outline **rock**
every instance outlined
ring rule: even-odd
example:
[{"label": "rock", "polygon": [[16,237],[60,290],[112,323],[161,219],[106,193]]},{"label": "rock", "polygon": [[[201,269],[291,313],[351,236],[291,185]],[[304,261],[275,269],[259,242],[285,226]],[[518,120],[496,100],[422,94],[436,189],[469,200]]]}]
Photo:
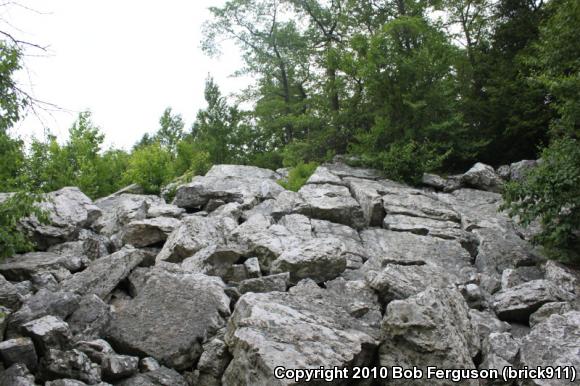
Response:
[{"label": "rock", "polygon": [[383,221],[383,228],[400,232],[409,232],[420,235],[426,235],[446,239],[460,239],[469,237],[461,229],[461,225],[458,223],[450,221],[441,221],[428,218],[402,215],[386,215]]},{"label": "rock", "polygon": [[[93,227],[101,234],[109,237],[113,236],[117,239],[121,238],[115,235],[122,231],[124,226],[132,221],[146,219],[149,206],[165,204],[163,200],[157,196],[147,195],[122,194],[117,196],[112,195],[98,200],[94,203],[102,210],[103,214],[96,222]],[[117,240],[118,245],[121,240]]]},{"label": "rock", "polygon": [[532,328],[536,325],[548,319],[552,314],[562,315],[568,312],[572,311],[572,307],[570,303],[564,302],[551,302],[543,305],[536,311],[530,316],[529,323]]},{"label": "rock", "polygon": [[48,315],[24,324],[22,327],[23,333],[32,339],[38,351],[41,355],[45,353],[51,348],[67,349],[70,343],[71,337],[71,333],[68,324],[62,320],[51,315]]},{"label": "rock", "polygon": [[364,227],[366,222],[361,208],[357,201],[351,195],[348,188],[341,186],[326,184],[306,184],[298,192],[306,203],[310,210],[310,217],[318,219],[325,220],[341,224],[347,225],[356,229],[360,229]]},{"label": "rock", "polygon": [[141,263],[145,256],[144,252],[132,247],[126,247],[121,250],[104,258],[102,258],[92,263],[88,268],[64,281],[61,284],[61,288],[66,291],[74,292],[81,295],[94,294],[105,300],[107,297],[119,283],[129,275],[131,271]]},{"label": "rock", "polygon": [[[401,366],[405,368],[434,366],[447,369],[457,368],[470,369],[476,368],[472,359],[478,353],[480,345],[478,337],[469,317],[468,308],[461,294],[455,289],[430,289],[405,300],[396,300],[388,304],[382,326],[383,341],[379,353],[379,362],[381,366]],[[396,382],[402,385],[447,385],[450,381],[444,380],[425,379]],[[461,384],[478,385],[478,380],[466,381]]]},{"label": "rock", "polygon": [[347,184],[353,197],[357,200],[363,212],[366,226],[380,226],[383,220],[385,213],[383,206],[382,196],[386,193],[388,186],[387,184],[366,179],[352,178],[344,178]]},{"label": "rock", "polygon": [[89,357],[92,362],[99,364],[101,364],[106,356],[115,354],[113,349],[108,342],[102,339],[97,339],[90,341],[80,341],[75,344],[75,348],[84,353]]},{"label": "rock", "polygon": [[[544,367],[549,366],[573,366],[577,375],[580,370],[580,340],[580,312],[576,311],[572,311],[561,315],[553,315],[543,322],[538,324],[532,329],[530,333],[521,340],[519,360],[521,366],[526,366],[534,369],[538,366]],[[522,383],[526,385],[570,385],[570,379],[564,379],[541,380],[529,380]]]},{"label": "rock", "polygon": [[447,180],[435,174],[425,173],[424,173],[421,181],[422,185],[433,188],[437,190],[444,190],[444,189],[447,185]]},{"label": "rock", "polygon": [[[299,193],[291,191],[284,191],[270,204],[264,207],[255,207],[257,212],[265,216],[270,216],[275,219],[279,219],[284,216],[290,214],[297,214],[310,215],[310,208],[308,204]],[[246,217],[248,220],[254,213],[250,212]]]},{"label": "rock", "polygon": [[49,252],[31,252],[20,255],[16,255],[3,261],[0,265],[0,273],[7,279],[13,281],[21,281],[29,279],[35,274],[41,271],[57,270],[61,268],[74,272],[78,271],[86,266],[89,261],[81,256],[73,256],[61,255]]},{"label": "rock", "polygon": [[[45,386],[83,386],[88,385],[85,383],[77,380],[71,379],[58,379],[60,380],[49,381],[45,383]],[[95,385],[97,386],[112,386],[108,383],[101,382],[97,384]]]},{"label": "rock", "polygon": [[34,344],[30,338],[16,338],[0,342],[0,357],[6,367],[11,366],[14,364],[22,364],[31,370],[36,370],[38,363],[38,359]]},{"label": "rock", "polygon": [[199,360],[197,367],[200,373],[198,380],[198,384],[203,385],[221,385],[221,378],[231,359],[227,347],[222,338],[216,338],[203,345],[204,350]]},{"label": "rock", "polygon": [[387,216],[392,215],[402,215],[414,217],[421,217],[435,220],[455,222],[460,223],[461,217],[450,205],[435,198],[425,194],[406,188],[408,189],[393,189],[383,196],[383,205]]},{"label": "rock", "polygon": [[138,248],[154,245],[165,241],[170,233],[174,231],[182,223],[178,220],[170,217],[156,217],[156,218],[132,221],[125,228],[123,235],[123,243],[132,245]]},{"label": "rock", "polygon": [[7,386],[35,386],[35,381],[34,376],[30,373],[25,365],[18,363],[13,365],[6,370],[0,373],[0,385]]},{"label": "rock", "polygon": [[261,271],[259,263],[259,261],[256,257],[252,257],[252,258],[247,259],[244,263],[249,278],[257,278],[261,276]]},{"label": "rock", "polygon": [[479,286],[472,283],[467,283],[469,284],[459,286],[459,289],[467,303],[470,308],[474,308],[479,309],[484,308],[487,304],[485,296],[483,292]]},{"label": "rock", "polygon": [[41,361],[41,378],[48,380],[53,380],[61,378],[69,378],[79,380],[91,385],[100,382],[101,378],[101,370],[98,365],[91,363],[90,359],[83,353],[75,349],[68,351],[64,351],[53,349],[49,349],[45,356]]},{"label": "rock", "polygon": [[0,342],[4,340],[4,336],[6,329],[7,325],[7,321],[11,313],[11,310],[7,308],[0,306]]},{"label": "rock", "polygon": [[202,273],[211,276],[218,276],[226,281],[239,281],[237,276],[242,275],[241,280],[245,279],[247,275],[244,265],[233,265],[243,257],[244,252],[234,247],[219,247],[215,245],[211,245],[202,249],[182,262],[181,267],[186,271],[196,273]]},{"label": "rock", "polygon": [[580,281],[578,277],[578,274],[567,268],[561,264],[553,261],[548,261],[543,267],[545,274],[545,278],[553,282],[559,286],[566,291],[577,294],[579,293],[578,288]]},{"label": "rock", "polygon": [[493,332],[484,340],[482,347],[482,352],[484,357],[491,355],[497,355],[511,364],[515,363],[516,358],[519,351],[519,346],[512,336],[509,332],[497,333],[499,332]]},{"label": "rock", "polygon": [[19,293],[17,288],[11,283],[4,278],[4,276],[0,275],[0,306],[7,307],[11,309],[18,309],[23,301],[22,297]]},{"label": "rock", "polygon": [[323,165],[333,174],[341,178],[350,177],[365,179],[376,180],[383,178],[383,174],[376,170],[372,169],[358,168],[352,167],[344,163],[340,162],[339,163],[327,164]]},{"label": "rock", "polygon": [[310,176],[306,182],[308,184],[325,184],[344,185],[343,181],[337,176],[329,171],[329,169],[324,166],[318,166],[312,175]]},{"label": "rock", "polygon": [[289,368],[313,368],[338,366],[339,367],[371,365],[378,338],[378,329],[354,317],[344,309],[344,298],[332,292],[319,288],[313,281],[303,281],[287,293],[273,292],[260,294],[247,293],[240,298],[227,327],[225,341],[233,358],[226,370],[222,379],[223,384],[260,385],[281,385],[290,383],[274,379],[273,369],[280,365]]},{"label": "rock", "polygon": [[266,199],[277,197],[284,189],[275,182],[280,177],[275,172],[250,166],[224,165],[214,165],[205,176],[197,176],[193,178],[192,182],[178,187],[176,193],[173,204],[186,209],[202,208],[212,200],[220,200],[224,203],[238,202],[245,208],[249,208]]},{"label": "rock", "polygon": [[453,281],[458,283],[467,281],[475,274],[475,270],[471,264],[471,257],[468,251],[456,240],[448,240],[427,236],[421,236],[406,232],[397,232],[381,229],[369,229],[361,232],[364,247],[369,255],[369,259],[365,264],[366,269],[380,270],[388,264],[407,265],[422,265],[429,263],[444,270]]},{"label": "rock", "polygon": [[502,272],[501,281],[501,285],[502,289],[510,288],[524,283],[529,281],[542,279],[544,275],[541,270],[537,267],[533,266],[529,267],[519,267],[506,269]]},{"label": "rock", "polygon": [[511,327],[509,323],[501,321],[492,312],[486,311],[482,311],[474,309],[470,309],[469,313],[472,324],[479,335],[480,341],[483,342],[490,334],[495,332],[500,333],[506,332],[510,331]]},{"label": "rock", "polygon": [[65,256],[77,257],[85,257],[89,260],[96,260],[109,254],[110,242],[107,237],[97,234],[90,230],[82,229],[79,233],[77,240],[51,246],[47,251],[50,252]]},{"label": "rock", "polygon": [[91,294],[82,298],[78,307],[67,320],[73,335],[78,339],[91,339],[100,336],[105,330],[111,318],[110,306],[105,303],[96,294]]},{"label": "rock", "polygon": [[287,272],[278,274],[270,275],[257,278],[248,279],[241,282],[239,286],[239,290],[240,294],[244,294],[248,292],[262,293],[276,291],[285,292],[287,288],[290,281],[290,274]]},{"label": "rock", "polygon": [[154,268],[149,270],[135,297],[114,316],[107,333],[109,340],[119,352],[136,355],[153,357],[161,363],[180,370],[190,367],[201,355],[201,341],[212,334],[225,324],[224,317],[229,316],[229,298],[225,295],[223,281],[200,274],[171,273],[158,268]]},{"label": "rock", "polygon": [[[377,291],[381,303],[386,304],[394,300],[405,299],[424,291],[429,287],[440,288],[444,288],[453,283],[452,278],[448,276],[444,270],[432,264],[416,265],[408,265],[388,264],[385,268],[380,271],[371,271],[366,275],[366,279],[370,287]],[[425,278],[429,278],[428,282]]]},{"label": "rock", "polygon": [[41,289],[46,289],[50,291],[58,291],[59,285],[57,281],[52,273],[47,271],[36,273],[31,276],[30,281],[35,292]]},{"label": "rock", "polygon": [[161,366],[159,364],[154,358],[150,357],[146,357],[146,358],[141,359],[139,365],[139,369],[143,372],[149,372],[158,370]]},{"label": "rock", "polygon": [[238,224],[230,218],[206,218],[195,216],[191,216],[183,219],[182,224],[173,231],[169,236],[163,248],[156,259],[157,262],[164,261],[178,263],[191,256],[202,249],[211,245],[220,246],[226,245],[226,235],[230,233]]},{"label": "rock", "polygon": [[317,239],[303,243],[300,247],[283,252],[276,260],[272,262],[270,271],[274,274],[277,273],[290,272],[290,281],[296,283],[302,279],[310,278],[317,282],[322,282],[333,279],[340,275],[346,268],[346,259],[344,255],[345,251],[344,246],[340,240],[335,238],[330,238],[326,239]]},{"label": "rock", "polygon": [[118,386],[165,386],[169,385],[174,386],[189,386],[185,379],[178,373],[174,370],[164,367],[162,367],[156,370],[140,374],[137,374],[132,377],[115,384]]},{"label": "rock", "polygon": [[495,170],[491,166],[481,163],[477,163],[463,175],[461,179],[462,183],[468,186],[478,189],[494,192],[500,192],[503,186],[503,182],[500,176],[496,174]]},{"label": "rock", "polygon": [[496,171],[499,176],[504,180],[509,181],[510,177],[510,171],[511,173],[510,166],[511,165],[502,165],[498,167]]},{"label": "rock", "polygon": [[24,323],[49,315],[65,319],[78,307],[80,300],[80,296],[71,292],[63,291],[53,292],[46,290],[40,290],[25,301],[21,309],[11,315],[9,322],[7,334],[10,336],[14,336]]},{"label": "rock", "polygon": [[48,213],[49,220],[49,224],[40,224],[36,218],[34,217],[21,220],[22,225],[30,234],[38,249],[45,250],[52,245],[72,240],[77,237],[81,229],[90,227],[101,215],[100,209],[85,195],[77,187],[66,187],[57,191],[46,194],[46,201],[42,202],[39,206]]},{"label": "rock", "polygon": [[139,358],[130,356],[111,354],[104,356],[101,363],[102,369],[102,375],[105,380],[110,380],[112,381],[129,377],[138,372]]},{"label": "rock", "polygon": [[518,181],[522,180],[529,171],[534,168],[538,165],[538,161],[534,160],[521,160],[523,161],[516,162],[511,164],[509,169],[510,171],[510,180],[514,181]]},{"label": "rock", "polygon": [[152,204],[149,208],[147,212],[147,218],[167,217],[179,219],[186,213],[185,209],[179,207],[174,205],[168,204]]},{"label": "rock", "polygon": [[545,303],[570,300],[571,294],[564,291],[548,281],[544,280],[534,280],[517,286],[502,290],[494,295],[492,306],[500,319],[508,321],[528,323],[530,315],[540,308]]}]

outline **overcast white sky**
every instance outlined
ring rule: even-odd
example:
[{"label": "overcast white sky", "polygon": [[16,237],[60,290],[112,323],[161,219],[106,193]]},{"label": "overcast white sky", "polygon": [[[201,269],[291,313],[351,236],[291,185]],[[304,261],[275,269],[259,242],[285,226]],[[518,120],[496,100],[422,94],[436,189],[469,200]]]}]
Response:
[{"label": "overcast white sky", "polygon": [[0,16],[19,29],[18,36],[36,43],[49,46],[49,55],[44,57],[25,57],[25,63],[32,82],[24,71],[18,77],[36,97],[71,111],[55,113],[54,117],[44,116],[43,123],[30,116],[18,125],[15,131],[20,135],[28,138],[32,135],[43,136],[44,125],[60,138],[64,136],[80,110],[92,110],[94,121],[106,135],[106,145],[128,148],[144,134],[155,130],[163,110],[168,107],[183,115],[187,129],[192,124],[198,109],[205,106],[203,95],[204,83],[208,73],[212,74],[225,93],[241,90],[249,80],[228,77],[242,65],[239,54],[233,45],[226,46],[221,59],[210,59],[200,51],[201,24],[210,17],[207,7],[224,4],[224,0],[17,0],[22,4],[43,13],[41,14],[16,7],[4,7]]}]

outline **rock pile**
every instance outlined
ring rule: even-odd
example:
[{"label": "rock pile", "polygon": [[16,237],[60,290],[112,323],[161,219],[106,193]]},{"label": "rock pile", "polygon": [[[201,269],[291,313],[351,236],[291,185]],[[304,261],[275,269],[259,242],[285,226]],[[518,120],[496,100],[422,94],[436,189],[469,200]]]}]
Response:
[{"label": "rock pile", "polygon": [[[580,280],[577,272],[545,258],[527,240],[530,232],[520,229],[499,209],[503,181],[519,178],[535,162],[527,161],[498,169],[479,163],[463,175],[446,178],[425,174],[423,188],[414,188],[384,179],[377,171],[351,167],[339,162],[320,166],[298,192],[287,191],[277,184],[280,173],[249,166],[219,165],[177,189],[171,205],[161,197],[136,194],[135,187],[93,202],[76,188],[65,188],[49,194],[45,207],[50,212],[51,224],[42,225],[32,218],[21,222],[37,243],[39,250],[7,259],[0,264],[0,385],[121,385],[125,386],[214,385],[289,385],[306,383],[291,377],[276,377],[280,369],[340,369],[394,367],[481,370],[546,366],[570,366],[580,372]],[[398,381],[377,379],[334,379],[328,384],[369,385],[374,384],[449,385],[450,379],[410,379]],[[560,385],[570,381],[527,379],[504,384]],[[459,385],[502,384],[502,380],[463,379]]]}]

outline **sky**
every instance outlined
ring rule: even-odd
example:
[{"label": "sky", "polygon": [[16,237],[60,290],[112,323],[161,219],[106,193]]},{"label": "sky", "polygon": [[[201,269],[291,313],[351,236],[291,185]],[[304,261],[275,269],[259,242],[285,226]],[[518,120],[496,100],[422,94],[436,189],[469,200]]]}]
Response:
[{"label": "sky", "polygon": [[106,135],[106,145],[128,149],[147,132],[154,132],[158,127],[159,118],[167,106],[183,116],[187,128],[191,127],[198,109],[206,107],[203,95],[205,79],[211,73],[225,95],[242,90],[252,80],[230,76],[242,66],[239,52],[232,43],[226,43],[220,58],[209,58],[201,51],[202,23],[210,17],[207,7],[223,5],[224,0],[18,0],[18,3],[31,9],[12,5],[0,10],[0,26],[11,31],[21,39],[48,47],[48,53],[30,50],[24,60],[25,69],[17,75],[18,82],[38,99],[57,105],[62,111],[41,114],[41,120],[30,114],[15,127],[15,133],[28,140],[33,136],[42,137],[47,129],[62,141],[78,113],[87,109],[92,112],[93,121]]}]

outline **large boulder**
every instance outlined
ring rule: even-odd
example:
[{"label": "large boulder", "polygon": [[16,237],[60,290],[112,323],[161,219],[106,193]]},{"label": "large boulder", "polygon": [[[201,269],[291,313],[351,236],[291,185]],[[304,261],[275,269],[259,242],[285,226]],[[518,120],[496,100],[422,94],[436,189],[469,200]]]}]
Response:
[{"label": "large boulder", "polygon": [[[554,314],[546,320],[533,327],[531,332],[521,340],[521,345],[519,359],[521,366],[526,366],[532,369],[539,367],[545,368],[549,366],[554,367],[573,367],[577,375],[580,371],[580,311],[572,311],[561,315]],[[537,386],[567,385],[571,385],[571,377],[567,377],[539,380],[530,379],[522,382],[523,385],[539,385]]]},{"label": "large boulder", "polygon": [[186,209],[203,209],[209,204],[208,209],[219,203],[239,202],[247,209],[266,199],[277,197],[285,189],[276,183],[280,176],[272,171],[251,166],[229,165],[214,165],[205,176],[197,176],[189,183],[178,187],[173,204]]},{"label": "large boulder", "polygon": [[130,244],[138,248],[154,245],[165,241],[170,233],[171,234],[181,223],[179,220],[171,217],[157,217],[149,219],[131,221],[125,228],[123,234],[123,244]]},{"label": "large boulder", "polygon": [[291,289],[289,293],[275,292],[261,294],[247,293],[241,297],[227,327],[225,341],[233,358],[225,372],[221,382],[226,385],[281,385],[296,384],[288,379],[279,380],[274,377],[274,369],[278,366],[295,369],[317,369],[321,366],[328,367],[372,366],[378,338],[378,326],[370,324],[362,319],[363,315],[354,313],[355,317],[348,311],[361,292],[361,288],[351,292],[343,289],[343,293],[321,289],[313,281],[304,281]]},{"label": "large boulder", "polygon": [[229,299],[224,292],[224,284],[220,279],[199,274],[191,274],[180,272],[168,272],[159,268],[152,268],[145,273],[136,288],[137,294],[127,305],[114,315],[106,335],[118,352],[134,355],[153,357],[163,364],[179,370],[183,370],[193,365],[201,354],[202,349],[201,344],[206,338],[211,336],[225,324],[225,317],[230,316]]},{"label": "large boulder", "polygon": [[281,254],[271,265],[271,273],[278,273],[289,272],[291,281],[295,283],[306,278],[310,278],[317,282],[323,282],[334,279],[342,273],[346,268],[345,248],[342,242],[336,238],[329,238],[325,239],[315,239],[304,243],[297,248],[288,250]]},{"label": "large boulder", "polygon": [[[426,291],[405,300],[396,300],[390,303],[387,307],[382,326],[382,342],[379,354],[379,362],[381,366],[400,366],[411,369],[414,365],[425,370],[427,366],[435,366],[441,369],[475,369],[473,359],[478,354],[480,346],[479,338],[470,320],[467,305],[459,292],[454,289],[427,289]],[[401,385],[448,385],[450,381],[424,378],[420,380],[409,380],[396,382]],[[479,385],[478,380],[472,379],[461,383],[468,385]]]},{"label": "large boulder", "polygon": [[75,187],[66,187],[57,191],[46,194],[46,200],[39,205],[41,209],[45,210],[48,214],[49,220],[48,224],[41,224],[35,217],[27,218],[21,221],[23,226],[30,234],[38,249],[45,250],[52,245],[73,240],[77,237],[81,229],[90,227],[101,215],[101,210],[93,204],[92,200]]},{"label": "large boulder", "polygon": [[161,251],[156,259],[157,262],[164,261],[178,263],[191,256],[197,252],[211,245],[222,246],[227,244],[226,237],[232,230],[236,228],[237,224],[234,220],[228,217],[224,218],[190,216],[183,219],[181,223],[168,237]]},{"label": "large boulder", "polygon": [[305,202],[309,209],[310,217],[347,225],[356,229],[360,229],[364,227],[366,223],[363,212],[359,204],[351,195],[347,187],[328,184],[306,184],[298,192]]},{"label": "large boulder", "polygon": [[501,192],[503,185],[503,181],[499,175],[495,171],[493,167],[482,163],[477,163],[464,174],[461,179],[462,183],[470,187],[483,190],[495,192]]},{"label": "large boulder", "polygon": [[0,343],[0,358],[6,367],[8,367],[18,363],[25,365],[30,370],[36,370],[38,363],[38,358],[33,341],[29,338],[23,337],[7,340]]},{"label": "large boulder", "polygon": [[546,303],[568,300],[573,300],[574,296],[570,293],[563,290],[551,282],[546,280],[533,280],[513,287],[502,290],[494,295],[492,305],[496,313],[500,319],[508,321],[528,323],[530,315]]},{"label": "large boulder", "polygon": [[19,308],[23,299],[19,292],[17,287],[10,282],[4,278],[4,276],[0,275],[0,305],[14,310]]}]

